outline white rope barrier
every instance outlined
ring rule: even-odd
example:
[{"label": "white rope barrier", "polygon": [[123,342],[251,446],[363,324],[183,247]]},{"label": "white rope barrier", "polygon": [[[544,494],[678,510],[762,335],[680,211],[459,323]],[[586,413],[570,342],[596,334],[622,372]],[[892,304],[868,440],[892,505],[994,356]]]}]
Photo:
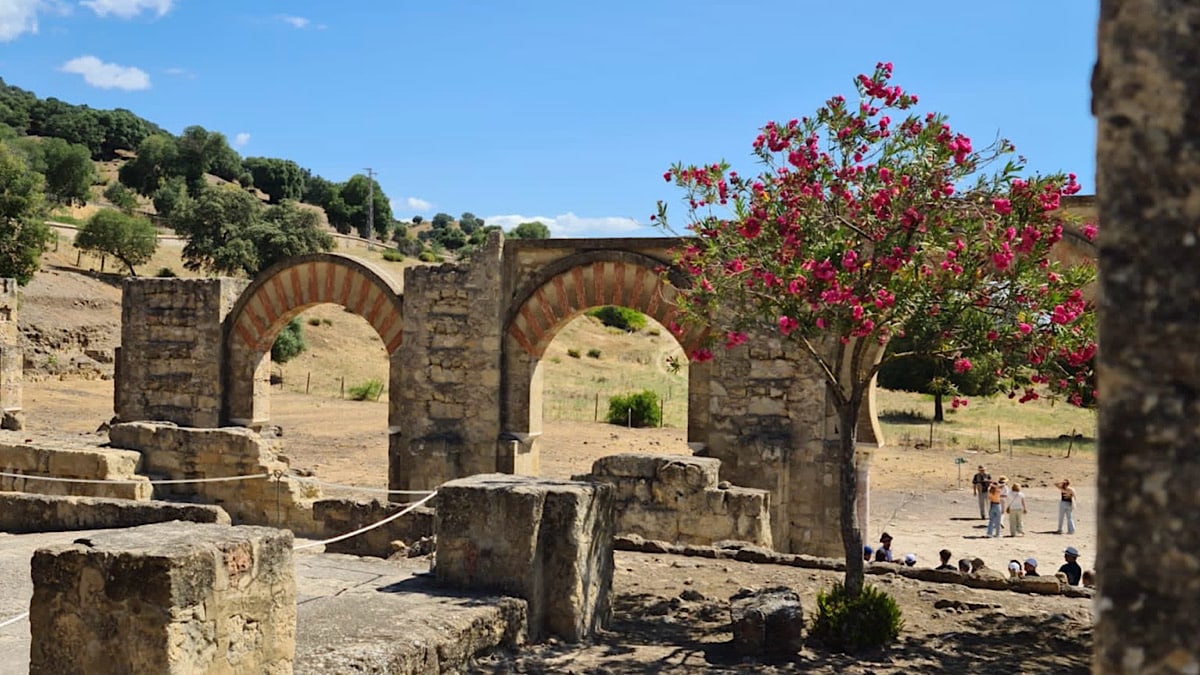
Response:
[{"label": "white rope barrier", "polygon": [[328,482],[297,474],[289,474],[295,478],[310,481],[324,487],[337,488],[362,492],[386,494],[413,495],[428,495],[434,491],[426,490],[394,490],[342,484]]},{"label": "white rope barrier", "polygon": [[325,540],[294,546],[293,550],[296,551],[311,548],[341,541],[358,535],[381,526],[399,518],[409,513],[418,507],[424,504],[436,496],[436,492],[432,492],[420,500],[409,505],[399,512],[381,520],[348,533]]},{"label": "white rope barrier", "polygon": [[226,477],[218,477],[183,479],[167,479],[142,481],[130,479],[84,479],[34,475],[5,472],[0,472],[0,476],[47,482],[77,483],[88,484],[137,484],[146,483],[154,485],[205,483],[271,478],[272,474],[268,473]]},{"label": "white rope barrier", "polygon": [[23,613],[0,622],[0,628],[2,628],[20,621],[27,618],[29,616],[29,612],[25,612]]}]

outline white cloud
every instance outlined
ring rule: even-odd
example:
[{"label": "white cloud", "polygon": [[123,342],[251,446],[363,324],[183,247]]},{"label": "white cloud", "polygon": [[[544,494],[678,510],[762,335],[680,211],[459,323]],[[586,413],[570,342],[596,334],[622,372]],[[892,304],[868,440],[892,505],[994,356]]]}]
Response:
[{"label": "white cloud", "polygon": [[82,0],[80,4],[89,8],[99,16],[104,17],[111,15],[125,19],[131,18],[147,10],[154,12],[157,17],[164,16],[172,7],[174,0]]},{"label": "white cloud", "polygon": [[516,215],[496,215],[485,217],[485,223],[489,225],[498,225],[507,231],[524,222],[539,221],[548,227],[553,237],[611,237],[634,236],[661,236],[661,232],[653,226],[641,223],[631,218],[614,216],[582,217],[570,212],[553,217]]},{"label": "white cloud", "polygon": [[27,32],[36,34],[38,30],[37,12],[45,4],[40,0],[0,0],[0,42],[8,42]]},{"label": "white cloud", "polygon": [[251,138],[251,134],[245,132],[241,132],[236,134],[234,138],[233,145],[238,148],[241,148],[248,144]]},{"label": "white cloud", "polygon": [[406,205],[409,209],[423,212],[431,210],[433,206],[431,202],[415,197],[408,197],[405,202]]},{"label": "white cloud", "polygon": [[310,22],[308,18],[297,16],[282,15],[278,18],[284,22],[297,29],[303,29],[309,26]]},{"label": "white cloud", "polygon": [[86,83],[97,88],[108,89],[120,89],[129,91],[149,89],[151,85],[149,75],[139,68],[122,66],[114,63],[106,63],[94,56],[85,55],[66,62],[60,69],[64,72],[82,75]]}]

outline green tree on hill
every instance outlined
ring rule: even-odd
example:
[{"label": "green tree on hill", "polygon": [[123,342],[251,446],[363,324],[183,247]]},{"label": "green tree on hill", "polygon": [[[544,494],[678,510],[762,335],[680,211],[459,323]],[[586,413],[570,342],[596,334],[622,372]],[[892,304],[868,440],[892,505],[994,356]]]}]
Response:
[{"label": "green tree on hill", "polygon": [[519,224],[508,233],[508,237],[519,239],[544,239],[550,237],[550,232],[548,227],[540,221],[533,221]]},{"label": "green tree on hill", "polygon": [[102,209],[91,216],[78,233],[74,245],[81,250],[113,256],[125,264],[131,276],[137,276],[135,266],[149,261],[157,248],[156,230],[148,219],[129,215],[114,209]]},{"label": "green tree on hill", "polygon": [[[373,233],[382,240],[386,241],[393,218],[389,200],[378,183],[362,174],[355,174],[341,187],[340,196],[347,210],[348,224],[364,238],[370,238]],[[368,224],[368,201],[373,202],[372,222]]]},{"label": "green tree on hill", "polygon": [[250,157],[243,160],[243,166],[253,177],[253,185],[266,193],[272,203],[278,203],[284,200],[298,200],[303,196],[305,188],[305,178],[303,169],[294,161],[278,158]]},{"label": "green tree on hill", "polygon": [[109,185],[103,192],[103,197],[124,214],[128,215],[132,215],[138,206],[137,198],[134,192],[118,181]]},{"label": "green tree on hill", "polygon": [[83,204],[89,199],[92,183],[97,179],[97,173],[89,151],[85,146],[69,143],[59,138],[47,138],[41,142],[45,168],[44,173],[48,196],[54,201],[61,204]]},{"label": "green tree on hill", "polygon": [[27,284],[38,268],[42,251],[52,236],[44,221],[44,189],[42,176],[32,169],[25,158],[13,151],[4,143],[0,143],[0,277],[14,277],[21,286]]},{"label": "green tree on hill", "polygon": [[170,178],[177,175],[176,170],[179,154],[179,148],[174,138],[166,134],[155,134],[145,138],[137,147],[137,157],[125,163],[119,170],[118,177],[122,183],[143,195],[150,197]]},{"label": "green tree on hill", "polygon": [[237,152],[230,147],[225,136],[219,132],[209,131],[198,125],[186,127],[177,142],[178,152],[176,175],[182,175],[187,182],[189,193],[195,196],[202,188],[205,174],[210,174],[235,183],[242,171],[242,162]]}]

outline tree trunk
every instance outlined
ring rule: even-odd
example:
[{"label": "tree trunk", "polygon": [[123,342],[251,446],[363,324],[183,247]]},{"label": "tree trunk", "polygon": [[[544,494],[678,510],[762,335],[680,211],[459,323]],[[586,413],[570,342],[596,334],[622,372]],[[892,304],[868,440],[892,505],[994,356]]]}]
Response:
[{"label": "tree trunk", "polygon": [[934,413],[933,422],[941,423],[945,421],[944,414],[943,399],[943,395],[940,391],[934,393]]},{"label": "tree trunk", "polygon": [[839,425],[841,430],[839,443],[840,487],[840,511],[841,531],[846,559],[846,568],[844,586],[848,596],[853,597],[860,593],[864,584],[864,568],[862,532],[857,516],[856,426],[861,401],[852,396],[851,401],[838,406]]}]

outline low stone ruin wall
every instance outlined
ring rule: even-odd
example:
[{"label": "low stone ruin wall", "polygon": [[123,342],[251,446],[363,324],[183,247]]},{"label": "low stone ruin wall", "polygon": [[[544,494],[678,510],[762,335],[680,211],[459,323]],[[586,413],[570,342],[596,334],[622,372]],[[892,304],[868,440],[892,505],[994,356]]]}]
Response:
[{"label": "low stone ruin wall", "polygon": [[[40,436],[34,441],[17,432],[0,432],[0,473],[22,474],[22,477],[0,476],[0,491],[7,491],[142,500],[150,500],[153,491],[148,478],[136,474],[142,457],[139,453],[101,447],[105,439],[101,436]],[[40,480],[38,476],[83,480],[124,481],[108,483],[88,483]]]},{"label": "low stone ruin wall", "polygon": [[[393,555],[414,552],[425,553],[419,546],[433,536],[435,511],[432,507],[422,506],[401,517],[359,535],[325,545],[325,552],[387,558]],[[313,517],[323,527],[326,537],[335,537],[383,520],[405,509],[408,505],[376,500],[360,501],[341,499],[323,499],[313,502]]]},{"label": "low stone ruin wall", "polygon": [[609,483],[615,486],[616,533],[685,544],[705,545],[724,540],[740,541],[768,548],[772,546],[768,491],[732,486],[719,481],[720,459],[648,454],[621,454],[598,459],[593,465],[591,474],[574,477],[578,480]]},{"label": "low stone ruin wall", "polygon": [[230,524],[230,516],[220,506],[158,502],[146,502],[104,498],[16,493],[0,493],[0,531],[18,533],[123,528],[170,521],[187,521],[201,523]]},{"label": "low stone ruin wall", "polygon": [[257,478],[163,485],[158,485],[156,491],[162,497],[194,499],[221,506],[237,524],[278,526],[292,529],[299,536],[323,536],[324,530],[313,518],[313,502],[323,494],[316,482],[288,475],[288,463],[277,454],[277,442],[249,429],[238,427],[212,428],[186,428],[163,422],[132,422],[113,425],[108,432],[112,447],[138,451],[142,460],[140,471],[160,479],[212,479],[252,476]]}]

